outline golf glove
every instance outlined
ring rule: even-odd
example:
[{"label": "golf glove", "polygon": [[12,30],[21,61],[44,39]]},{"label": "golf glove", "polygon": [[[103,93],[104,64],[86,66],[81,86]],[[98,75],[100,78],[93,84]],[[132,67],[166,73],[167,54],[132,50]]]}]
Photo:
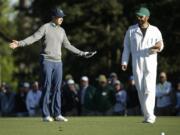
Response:
[{"label": "golf glove", "polygon": [[82,56],[86,58],[90,58],[94,56],[97,52],[95,51],[93,52],[83,52]]}]

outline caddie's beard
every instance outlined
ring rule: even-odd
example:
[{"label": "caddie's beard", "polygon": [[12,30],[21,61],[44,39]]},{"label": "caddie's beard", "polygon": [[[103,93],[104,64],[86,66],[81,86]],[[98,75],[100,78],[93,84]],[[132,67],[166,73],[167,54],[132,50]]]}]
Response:
[{"label": "caddie's beard", "polygon": [[140,26],[141,26],[146,22],[142,20],[138,20],[139,27]]}]

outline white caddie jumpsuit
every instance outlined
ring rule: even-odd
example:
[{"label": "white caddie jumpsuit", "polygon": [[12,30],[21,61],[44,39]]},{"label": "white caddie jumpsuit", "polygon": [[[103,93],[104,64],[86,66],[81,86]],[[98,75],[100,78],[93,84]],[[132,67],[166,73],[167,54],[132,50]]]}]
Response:
[{"label": "white caddie jumpsuit", "polygon": [[124,41],[124,48],[122,56],[122,64],[126,65],[128,64],[130,53],[132,57],[132,65],[133,73],[135,80],[135,85],[137,89],[142,111],[144,115],[144,119],[146,120],[151,119],[151,120],[155,120],[154,110],[155,102],[155,93],[156,85],[157,65],[157,53],[151,54],[149,48],[150,48],[155,45],[156,42],[161,41],[162,45],[160,51],[162,51],[163,47],[164,47],[161,33],[157,27],[150,25],[148,27],[146,31],[146,33],[144,37],[137,23],[136,25],[130,26],[127,32],[126,33]]}]

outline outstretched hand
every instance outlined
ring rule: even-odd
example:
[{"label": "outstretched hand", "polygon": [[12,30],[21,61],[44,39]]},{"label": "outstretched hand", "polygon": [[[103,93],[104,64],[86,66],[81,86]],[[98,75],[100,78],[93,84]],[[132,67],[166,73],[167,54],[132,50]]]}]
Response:
[{"label": "outstretched hand", "polygon": [[14,49],[18,47],[18,41],[16,40],[11,40],[13,41],[9,44],[10,46],[10,48]]},{"label": "outstretched hand", "polygon": [[93,51],[95,52],[85,52],[84,55],[85,58],[90,58],[94,56],[97,52],[98,51]]}]

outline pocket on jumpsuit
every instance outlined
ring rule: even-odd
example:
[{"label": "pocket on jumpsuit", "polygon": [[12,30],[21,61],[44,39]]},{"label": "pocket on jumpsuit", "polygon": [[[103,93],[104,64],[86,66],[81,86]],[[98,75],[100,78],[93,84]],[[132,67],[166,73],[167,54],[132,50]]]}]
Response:
[{"label": "pocket on jumpsuit", "polygon": [[146,63],[145,78],[145,82],[146,80],[145,85],[146,83],[145,90],[145,94],[149,94],[151,92],[149,91],[154,91],[155,89],[156,83],[157,65],[156,54],[154,54],[150,55],[150,56],[146,58],[146,62],[145,65]]}]

